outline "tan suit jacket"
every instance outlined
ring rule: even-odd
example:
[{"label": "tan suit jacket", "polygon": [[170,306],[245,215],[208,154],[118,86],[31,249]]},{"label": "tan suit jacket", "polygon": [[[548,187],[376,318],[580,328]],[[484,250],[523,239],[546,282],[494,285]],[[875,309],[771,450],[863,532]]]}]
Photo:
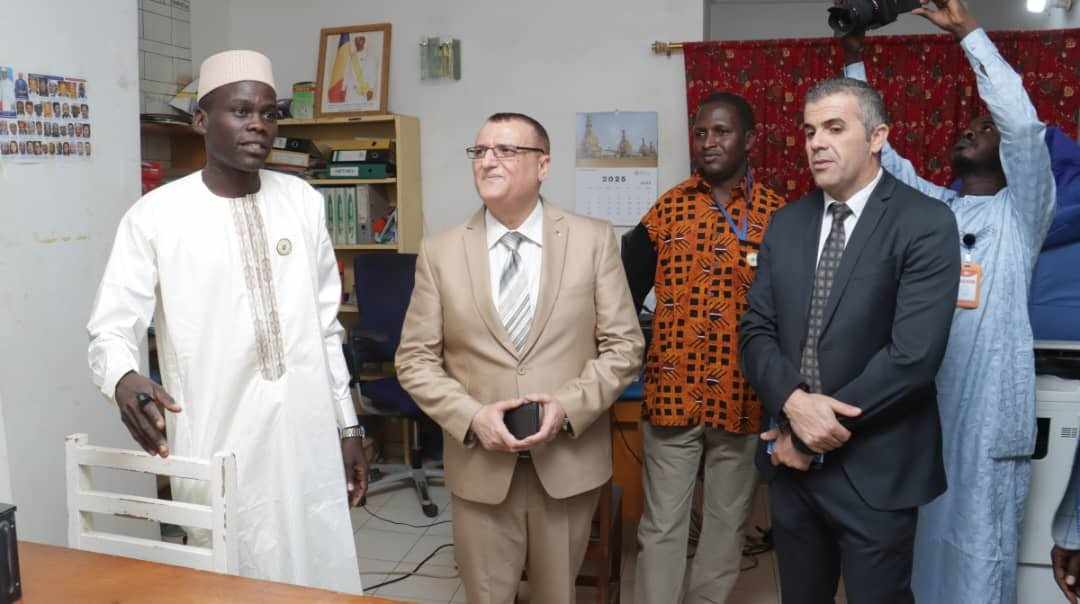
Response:
[{"label": "tan suit jacket", "polygon": [[523,352],[515,351],[492,300],[489,259],[483,208],[465,224],[425,240],[417,260],[415,285],[396,357],[398,379],[420,407],[446,431],[444,457],[448,486],[456,496],[479,503],[498,504],[506,497],[518,458],[517,454],[491,451],[464,442],[472,419],[482,406],[532,393],[549,393],[561,404],[570,421],[574,436],[564,433],[531,451],[535,469],[547,494],[557,499],[569,497],[602,486],[612,475],[610,430],[608,408],[641,370],[643,340],[613,230],[609,223],[568,213],[548,202],[544,202],[541,282],[537,307]]}]

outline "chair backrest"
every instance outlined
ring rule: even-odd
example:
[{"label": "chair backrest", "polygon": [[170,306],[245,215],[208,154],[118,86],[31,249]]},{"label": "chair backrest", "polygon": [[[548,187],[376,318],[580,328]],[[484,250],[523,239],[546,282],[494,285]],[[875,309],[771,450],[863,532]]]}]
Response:
[{"label": "chair backrest", "polygon": [[[236,459],[234,453],[220,453],[211,461],[173,456],[163,459],[139,451],[89,446],[86,433],[66,436],[66,460],[68,512],[68,541],[71,548],[236,575],[239,569],[237,540],[235,536],[237,509],[234,501],[237,485]],[[91,478],[91,467],[101,467],[210,482],[210,506],[101,491],[94,488]],[[140,519],[210,530],[212,534],[211,549],[96,531],[92,521],[92,513]]]},{"label": "chair backrest", "polygon": [[364,253],[354,256],[355,298],[359,313],[357,327],[362,333],[379,336],[375,341],[367,344],[369,354],[374,358],[369,360],[388,361],[393,360],[398,345],[405,316],[414,286],[416,255],[400,253]]}]

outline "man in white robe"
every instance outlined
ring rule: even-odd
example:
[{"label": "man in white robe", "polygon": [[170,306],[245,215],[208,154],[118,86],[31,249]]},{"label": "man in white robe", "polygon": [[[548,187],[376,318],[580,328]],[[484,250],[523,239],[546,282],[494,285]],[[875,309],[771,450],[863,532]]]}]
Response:
[{"label": "man in white robe", "polygon": [[[322,196],[299,178],[261,170],[276,135],[276,98],[269,59],[252,51],[231,51],[212,56],[202,64],[195,127],[206,138],[207,162],[203,170],[146,194],[123,216],[89,323],[89,362],[96,385],[119,406],[122,420],[138,443],[150,454],[211,458],[219,450],[237,453],[239,524],[234,534],[239,543],[240,575],[348,592],[361,591],[348,505],[357,503],[366,488],[366,469],[341,346],[342,328],[337,319],[341,288],[333,247],[326,230]],[[137,349],[153,315],[163,387],[138,374]],[[176,500],[207,503],[208,484],[174,479],[173,495]],[[196,544],[209,542],[205,531],[193,531]]]}]

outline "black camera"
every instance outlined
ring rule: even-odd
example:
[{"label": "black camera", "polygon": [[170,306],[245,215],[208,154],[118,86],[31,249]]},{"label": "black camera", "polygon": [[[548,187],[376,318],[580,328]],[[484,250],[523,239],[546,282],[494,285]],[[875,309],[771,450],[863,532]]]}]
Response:
[{"label": "black camera", "polygon": [[909,12],[922,5],[918,0],[845,0],[838,5],[829,8],[828,25],[839,35],[843,35],[882,27],[895,21],[901,13]]}]

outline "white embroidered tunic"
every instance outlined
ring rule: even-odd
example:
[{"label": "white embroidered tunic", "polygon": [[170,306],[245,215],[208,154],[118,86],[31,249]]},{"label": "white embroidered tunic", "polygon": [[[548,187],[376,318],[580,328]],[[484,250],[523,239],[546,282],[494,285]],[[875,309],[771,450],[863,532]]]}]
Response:
[{"label": "white embroidered tunic", "polygon": [[[89,362],[95,384],[111,399],[121,376],[138,368],[137,348],[153,315],[163,386],[184,409],[178,414],[166,413],[171,454],[208,459],[221,450],[237,453],[238,475],[240,573],[247,576],[350,592],[361,591],[337,427],[356,424],[341,345],[342,328],[337,319],[341,288],[333,247],[326,230],[323,198],[302,179],[262,170],[260,192],[239,199],[220,198],[208,190],[199,172],[148,193],[123,216],[89,323]],[[181,501],[208,502],[207,484],[174,479],[172,496]],[[208,543],[208,535],[199,532],[195,542]]]}]

